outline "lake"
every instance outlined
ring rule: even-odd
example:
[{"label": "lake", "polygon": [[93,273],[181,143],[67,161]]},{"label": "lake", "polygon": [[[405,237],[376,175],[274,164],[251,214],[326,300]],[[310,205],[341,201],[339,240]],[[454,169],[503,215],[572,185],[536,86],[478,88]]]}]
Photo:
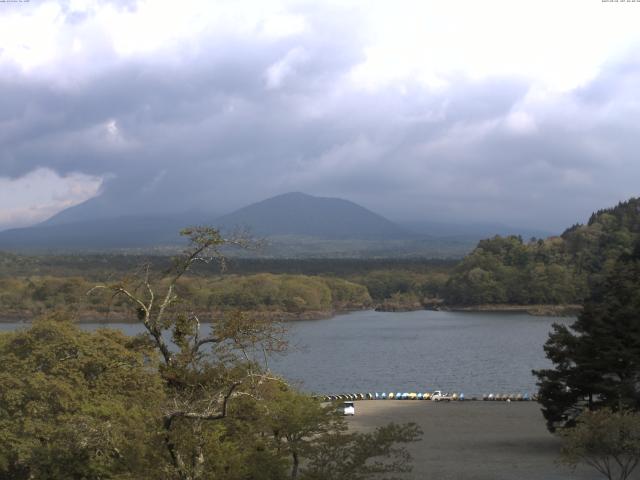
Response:
[{"label": "lake", "polygon": [[[309,392],[323,393],[432,391],[438,389],[454,392],[464,392],[466,396],[488,393],[533,393],[537,388],[530,370],[548,367],[550,363],[544,356],[543,346],[554,322],[571,323],[574,319],[530,316],[525,314],[476,312],[438,312],[434,311],[394,312],[361,311],[336,316],[330,319],[288,323],[292,352],[271,359],[270,368]],[[107,324],[130,334],[142,332],[142,326],[135,324]],[[12,330],[21,325],[17,323],[0,324],[0,330]],[[86,323],[82,328],[93,329],[106,325]]]}]

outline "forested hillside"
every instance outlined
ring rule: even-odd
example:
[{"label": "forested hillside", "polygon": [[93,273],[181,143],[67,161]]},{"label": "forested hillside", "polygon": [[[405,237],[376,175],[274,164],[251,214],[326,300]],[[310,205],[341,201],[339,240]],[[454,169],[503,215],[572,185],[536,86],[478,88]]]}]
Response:
[{"label": "forested hillside", "polygon": [[551,237],[545,240],[533,238],[526,242],[519,236],[497,237],[481,241],[476,248],[455,267],[444,290],[444,297],[447,304],[467,305],[504,303],[511,304],[562,304],[581,303],[588,293],[591,286],[610,270],[621,254],[631,252],[635,243],[640,237],[640,199],[633,198],[612,208],[601,210],[593,214],[586,225],[577,224],[568,229],[559,237]]}]

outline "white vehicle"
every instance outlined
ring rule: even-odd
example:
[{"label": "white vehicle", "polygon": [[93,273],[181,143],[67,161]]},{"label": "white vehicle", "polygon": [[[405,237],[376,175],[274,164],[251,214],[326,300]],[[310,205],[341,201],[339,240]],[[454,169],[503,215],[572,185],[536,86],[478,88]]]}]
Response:
[{"label": "white vehicle", "polygon": [[434,391],[431,397],[431,400],[436,402],[441,401],[449,401],[453,398],[450,395],[439,390],[435,390],[437,391]]},{"label": "white vehicle", "polygon": [[339,410],[344,415],[351,415],[351,416],[355,415],[355,409],[354,402],[348,402],[344,402],[343,403],[340,407]]}]

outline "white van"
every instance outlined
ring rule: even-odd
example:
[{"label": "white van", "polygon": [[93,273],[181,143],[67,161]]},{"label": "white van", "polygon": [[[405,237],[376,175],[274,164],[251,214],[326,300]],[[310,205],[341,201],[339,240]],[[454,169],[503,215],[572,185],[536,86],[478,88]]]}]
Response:
[{"label": "white van", "polygon": [[355,415],[355,409],[354,402],[348,401],[347,402],[343,402],[339,410],[344,415],[351,415],[351,416]]}]

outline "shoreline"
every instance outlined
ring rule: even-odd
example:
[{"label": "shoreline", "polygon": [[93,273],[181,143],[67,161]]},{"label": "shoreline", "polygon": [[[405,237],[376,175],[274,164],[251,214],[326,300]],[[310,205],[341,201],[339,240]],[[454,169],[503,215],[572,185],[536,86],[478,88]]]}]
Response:
[{"label": "shoreline", "polygon": [[[570,317],[578,315],[582,310],[582,305],[520,305],[498,304],[484,304],[469,306],[427,305],[388,309],[383,309],[380,305],[370,308],[356,309],[352,308],[322,311],[292,312],[250,311],[242,312],[248,315],[252,315],[258,318],[289,322],[319,320],[331,319],[337,316],[354,312],[369,311],[396,313],[419,311],[442,311],[480,313],[521,313],[533,316]],[[80,315],[74,323],[85,324],[117,323],[134,324],[139,321],[131,315],[116,312],[101,315],[96,312],[87,312]],[[0,323],[32,323],[39,315],[29,312],[14,312],[6,315],[0,314]],[[202,323],[212,323],[227,312],[217,312],[211,315],[201,314]]]},{"label": "shoreline", "polygon": [[[296,313],[292,312],[246,311],[241,313],[254,316],[256,318],[277,320],[283,322],[288,322],[329,319],[341,314],[345,314],[356,311],[365,311],[369,309],[347,309],[343,310],[323,311],[312,311]],[[105,324],[112,323],[135,324],[140,322],[133,314],[124,314],[121,312],[114,312],[110,314],[99,314],[94,312],[88,313],[78,315],[73,313],[69,314],[75,318],[73,323],[84,324]],[[0,314],[0,324],[17,323],[29,324],[42,315],[22,312],[18,314],[14,313],[5,315]],[[202,324],[212,323],[221,317],[228,312],[217,312],[213,314],[199,314]]]},{"label": "shoreline", "polygon": [[381,305],[375,306],[375,311],[384,312],[404,312],[425,310],[430,311],[449,311],[453,312],[488,313],[523,313],[534,316],[571,317],[578,315],[583,309],[582,305],[574,304],[555,305],[553,304],[534,304],[530,305],[512,304],[487,304],[471,305],[467,306],[463,305],[448,305],[440,303],[433,303],[419,306],[409,305],[404,305],[393,308],[385,308]]},{"label": "shoreline", "polygon": [[463,306],[446,306],[440,310],[463,312],[490,312],[525,313],[534,316],[547,316],[568,317],[575,316],[582,312],[582,305],[574,304],[561,305],[545,304],[521,305],[499,304],[481,304],[483,305]]}]

